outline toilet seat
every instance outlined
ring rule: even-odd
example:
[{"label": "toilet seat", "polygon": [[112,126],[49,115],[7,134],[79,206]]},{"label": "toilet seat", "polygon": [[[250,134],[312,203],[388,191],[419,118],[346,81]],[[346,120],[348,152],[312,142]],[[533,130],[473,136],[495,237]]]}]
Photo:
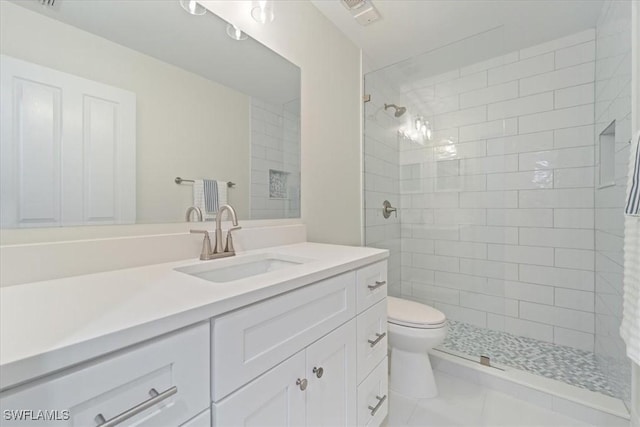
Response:
[{"label": "toilet seat", "polygon": [[387,298],[388,304],[388,322],[397,325],[407,327],[423,329],[434,329],[444,327],[446,320],[446,316],[440,311],[427,305],[416,302],[390,296]]}]

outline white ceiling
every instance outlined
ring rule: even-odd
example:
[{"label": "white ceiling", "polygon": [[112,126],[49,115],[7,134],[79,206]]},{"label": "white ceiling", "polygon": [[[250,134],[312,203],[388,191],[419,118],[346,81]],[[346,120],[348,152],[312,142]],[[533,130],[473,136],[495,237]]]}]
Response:
[{"label": "white ceiling", "polygon": [[[87,1],[57,0],[54,7],[43,7],[39,1],[14,1],[16,4],[97,35],[119,44],[151,56],[232,88],[246,94],[274,103],[284,103],[300,97],[300,68],[251,38],[241,41],[232,40],[226,33],[227,23],[211,12],[201,16],[192,16],[182,9],[177,0],[150,0],[128,1],[98,0]],[[33,35],[42,38],[42,42],[46,44],[46,35]]]},{"label": "white ceiling", "polygon": [[367,26],[359,25],[339,0],[310,0],[323,13],[362,50],[365,56],[365,72],[375,70],[493,29],[493,42],[473,43],[473,60],[480,60],[530,46],[594,27],[604,0],[372,0],[381,15],[381,19]]}]

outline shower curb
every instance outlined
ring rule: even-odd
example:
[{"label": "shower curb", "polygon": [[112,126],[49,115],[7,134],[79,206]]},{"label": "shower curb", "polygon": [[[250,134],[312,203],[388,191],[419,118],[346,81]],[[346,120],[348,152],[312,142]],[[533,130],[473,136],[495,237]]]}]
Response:
[{"label": "shower curb", "polygon": [[446,374],[462,378],[492,389],[514,396],[542,407],[591,424],[607,426],[629,426],[630,414],[622,400],[607,396],[561,382],[525,372],[501,366],[491,367],[434,349],[430,353],[433,368]]}]

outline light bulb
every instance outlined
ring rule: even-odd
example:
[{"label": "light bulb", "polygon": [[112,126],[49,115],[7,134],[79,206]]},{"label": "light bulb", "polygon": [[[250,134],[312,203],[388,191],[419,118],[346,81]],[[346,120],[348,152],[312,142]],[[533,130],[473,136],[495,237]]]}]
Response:
[{"label": "light bulb", "polygon": [[207,11],[208,10],[201,5],[196,2],[196,0],[180,0],[179,3],[184,10],[193,15],[204,15]]},{"label": "light bulb", "polygon": [[271,1],[261,0],[254,3],[258,4],[252,8],[251,13],[254,20],[262,24],[271,23],[274,19],[273,2]]},{"label": "light bulb", "polygon": [[227,35],[231,38],[238,41],[245,40],[249,37],[239,29],[239,28],[232,24],[228,24],[226,30]]}]

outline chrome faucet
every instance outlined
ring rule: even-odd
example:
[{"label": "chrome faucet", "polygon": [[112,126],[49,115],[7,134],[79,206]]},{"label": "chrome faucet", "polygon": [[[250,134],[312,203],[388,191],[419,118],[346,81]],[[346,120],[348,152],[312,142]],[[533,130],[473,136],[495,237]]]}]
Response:
[{"label": "chrome faucet", "polygon": [[[233,244],[232,231],[242,228],[238,226],[237,215],[234,208],[229,205],[221,205],[216,216],[216,223],[214,249],[212,251],[209,232],[206,230],[190,230],[191,233],[200,233],[204,234],[203,244],[200,259],[205,260],[227,257],[235,255],[235,250]],[[234,227],[230,228],[227,233],[226,240],[226,244],[223,249],[222,241],[223,237],[223,233],[221,227],[222,215],[224,211],[228,211],[230,215]]]},{"label": "chrome faucet", "polygon": [[186,222],[192,222],[191,219],[191,215],[194,211],[196,214],[196,218],[198,222],[202,222],[203,220],[203,215],[202,211],[199,207],[193,206],[192,206],[188,208],[186,212],[185,217]]}]

